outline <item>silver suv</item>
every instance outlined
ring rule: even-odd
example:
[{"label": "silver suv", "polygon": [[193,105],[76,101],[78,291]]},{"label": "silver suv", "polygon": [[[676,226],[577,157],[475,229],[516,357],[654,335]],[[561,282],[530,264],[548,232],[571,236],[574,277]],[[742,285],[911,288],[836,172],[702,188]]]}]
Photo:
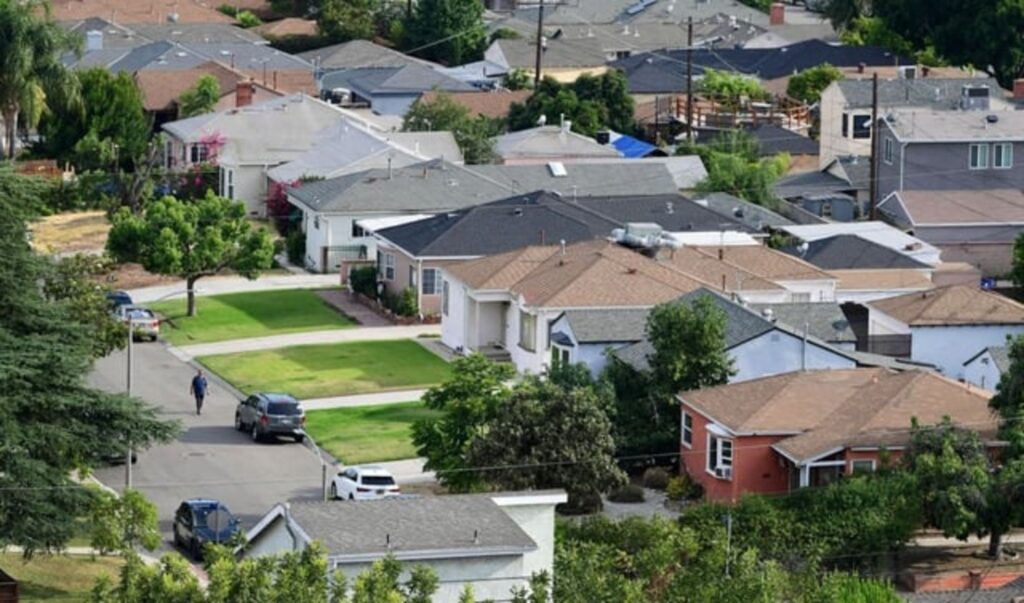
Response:
[{"label": "silver suv", "polygon": [[259,441],[268,436],[287,436],[302,444],[305,438],[304,426],[306,418],[302,407],[296,399],[286,394],[260,393],[249,396],[237,405],[234,422],[236,430],[249,432],[254,442]]}]

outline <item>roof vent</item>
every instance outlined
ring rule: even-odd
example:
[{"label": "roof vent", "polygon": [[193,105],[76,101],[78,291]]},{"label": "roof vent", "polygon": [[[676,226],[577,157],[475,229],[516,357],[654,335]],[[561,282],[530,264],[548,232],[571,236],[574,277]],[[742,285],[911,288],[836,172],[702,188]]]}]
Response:
[{"label": "roof vent", "polygon": [[986,122],[990,124],[994,124],[999,122],[999,118],[998,116],[994,114],[991,114],[986,116]]},{"label": "roof vent", "polygon": [[666,213],[669,214],[673,214],[674,212],[674,204],[672,201],[668,201],[667,203],[666,201]]},{"label": "roof vent", "polygon": [[761,313],[763,318],[773,323],[775,322],[774,311],[770,308],[764,308]]},{"label": "roof vent", "polygon": [[523,215],[523,209],[519,207],[513,209],[513,215],[518,217]]},{"label": "roof vent", "polygon": [[733,216],[737,218],[743,218],[744,216],[744,212],[743,208],[739,207],[734,207],[732,211]]}]

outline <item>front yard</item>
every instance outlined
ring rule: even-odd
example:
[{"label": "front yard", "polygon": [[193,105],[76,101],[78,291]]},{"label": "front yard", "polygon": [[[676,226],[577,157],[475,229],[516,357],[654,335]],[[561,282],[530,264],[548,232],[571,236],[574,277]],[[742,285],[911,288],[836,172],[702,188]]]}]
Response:
[{"label": "front yard", "polygon": [[411,440],[411,427],[416,420],[437,415],[437,411],[427,409],[422,402],[404,402],[404,403],[311,411],[307,415],[306,430],[319,446],[347,465],[407,459],[415,457],[416,452]]},{"label": "front yard", "polygon": [[98,557],[62,555],[36,555],[27,563],[20,554],[0,554],[0,568],[17,580],[19,587],[20,600],[25,602],[36,601],[86,602],[97,578],[106,574],[114,584],[118,581],[119,572],[124,560],[118,557]]},{"label": "front yard", "polygon": [[182,298],[152,304],[150,308],[169,319],[161,325],[161,336],[175,345],[185,345],[273,335],[352,327],[354,322],[327,304],[313,289],[291,289],[229,294],[197,298],[197,317],[186,317],[186,300]]},{"label": "front yard", "polygon": [[31,226],[32,244],[39,253],[86,253],[102,251],[105,247],[108,233],[111,227],[104,211],[87,211],[57,214],[45,217]]},{"label": "front yard", "polygon": [[450,369],[447,363],[414,341],[398,340],[394,341],[366,341],[332,344],[296,346],[271,350],[207,356],[197,359],[203,364],[245,393],[262,392],[287,393],[301,399],[332,397],[372,392],[421,388],[437,384],[450,377]]}]

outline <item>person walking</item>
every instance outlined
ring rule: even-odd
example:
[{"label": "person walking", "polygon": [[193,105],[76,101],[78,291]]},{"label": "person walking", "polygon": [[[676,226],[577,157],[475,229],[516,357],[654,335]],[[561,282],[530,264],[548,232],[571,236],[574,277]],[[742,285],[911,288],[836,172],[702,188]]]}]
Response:
[{"label": "person walking", "polygon": [[198,369],[197,373],[191,381],[190,394],[194,396],[196,403],[196,414],[201,415],[202,406],[206,395],[208,384],[207,380],[202,369]]}]

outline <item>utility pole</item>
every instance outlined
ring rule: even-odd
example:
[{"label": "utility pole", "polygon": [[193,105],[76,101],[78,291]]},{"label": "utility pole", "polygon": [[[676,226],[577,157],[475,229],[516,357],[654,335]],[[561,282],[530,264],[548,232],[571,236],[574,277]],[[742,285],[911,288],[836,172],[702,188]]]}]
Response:
[{"label": "utility pole", "polygon": [[536,52],[534,87],[535,91],[539,86],[541,75],[542,64],[543,42],[544,0],[540,0],[537,27]]},{"label": "utility pole", "polygon": [[[133,328],[133,320],[129,315],[128,328],[127,356],[126,392],[129,397],[132,395],[133,377],[133,341],[134,337]],[[130,440],[127,442],[125,478],[125,490],[132,488],[132,445]]]},{"label": "utility pole", "polygon": [[687,70],[686,74],[687,82],[687,98],[686,109],[687,113],[686,117],[688,142],[692,145],[694,141],[694,132],[692,120],[693,114],[693,97],[692,86],[693,82],[692,73],[693,31],[693,25],[692,16],[688,17],[687,38],[687,49],[686,53],[687,59]]},{"label": "utility pole", "polygon": [[878,194],[877,175],[877,167],[878,157],[877,149],[879,142],[879,134],[877,125],[878,119],[878,74],[877,71],[873,74],[872,83],[872,101],[871,124],[870,130],[871,140],[870,185],[871,185],[870,196],[870,220],[877,220],[877,198]]}]

